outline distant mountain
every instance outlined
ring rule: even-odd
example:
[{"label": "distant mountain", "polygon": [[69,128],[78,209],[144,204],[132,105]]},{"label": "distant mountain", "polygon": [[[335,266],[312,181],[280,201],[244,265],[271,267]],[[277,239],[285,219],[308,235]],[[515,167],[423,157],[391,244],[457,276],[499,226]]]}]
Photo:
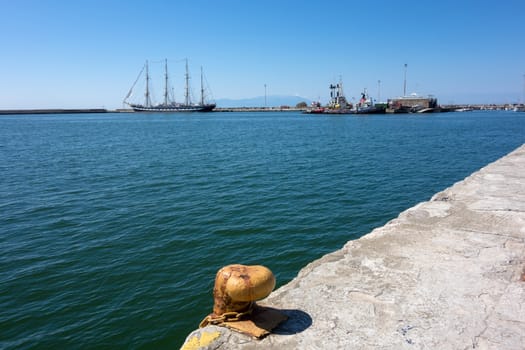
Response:
[{"label": "distant mountain", "polygon": [[[215,101],[218,107],[265,107],[265,99],[264,95],[259,97],[250,98],[242,99],[218,99]],[[273,95],[271,96],[267,96],[266,101],[266,107],[274,107],[287,106],[294,107],[300,102],[305,102],[309,105],[312,100],[298,96],[285,96]]]}]

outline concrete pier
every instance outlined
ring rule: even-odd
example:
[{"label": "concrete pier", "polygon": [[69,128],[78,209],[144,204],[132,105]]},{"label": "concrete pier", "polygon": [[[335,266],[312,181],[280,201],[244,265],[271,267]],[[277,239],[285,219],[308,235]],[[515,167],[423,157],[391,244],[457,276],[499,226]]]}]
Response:
[{"label": "concrete pier", "polygon": [[511,153],[432,197],[430,201],[421,203],[403,212],[395,219],[359,239],[347,243],[343,248],[307,265],[293,281],[275,291],[258,304],[280,309],[290,318],[264,340],[256,340],[222,327],[210,326],[195,331],[188,336],[183,349],[499,349],[525,349],[525,144]]},{"label": "concrete pier", "polygon": [[108,110],[101,108],[93,108],[89,109],[18,109],[4,110],[0,110],[0,115],[13,115],[34,114],[75,114],[98,113],[107,113]]}]

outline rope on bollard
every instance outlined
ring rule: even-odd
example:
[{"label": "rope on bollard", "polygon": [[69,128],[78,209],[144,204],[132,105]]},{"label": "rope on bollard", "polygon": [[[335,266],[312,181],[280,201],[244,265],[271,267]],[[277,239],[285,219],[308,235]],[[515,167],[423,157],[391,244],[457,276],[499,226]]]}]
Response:
[{"label": "rope on bollard", "polygon": [[225,322],[232,322],[241,321],[243,318],[252,314],[254,305],[253,301],[250,305],[248,310],[244,312],[226,312],[219,316],[214,316],[212,313],[204,318],[199,325],[199,328],[202,328],[208,325],[219,325]]}]

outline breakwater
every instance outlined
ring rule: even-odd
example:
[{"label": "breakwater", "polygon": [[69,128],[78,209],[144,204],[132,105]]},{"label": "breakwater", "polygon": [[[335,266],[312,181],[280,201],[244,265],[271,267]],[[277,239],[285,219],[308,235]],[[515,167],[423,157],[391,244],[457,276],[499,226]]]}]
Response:
[{"label": "breakwater", "polygon": [[297,277],[274,292],[260,304],[280,309],[290,317],[274,333],[260,342],[222,327],[208,326],[194,332],[188,336],[184,349],[349,349],[522,349],[525,344],[525,312],[523,306],[525,293],[525,144],[511,153],[434,196],[429,201],[421,203],[403,212],[395,219],[359,239],[350,241],[341,249],[312,262],[300,271]]},{"label": "breakwater", "polygon": [[92,108],[88,109],[18,109],[0,110],[0,115],[13,115],[34,114],[76,114],[99,113],[107,113],[108,111],[107,109],[99,108]]},{"label": "breakwater", "polygon": [[213,110],[215,112],[301,112],[307,110],[304,108],[297,108],[282,106],[284,107],[218,107]]}]

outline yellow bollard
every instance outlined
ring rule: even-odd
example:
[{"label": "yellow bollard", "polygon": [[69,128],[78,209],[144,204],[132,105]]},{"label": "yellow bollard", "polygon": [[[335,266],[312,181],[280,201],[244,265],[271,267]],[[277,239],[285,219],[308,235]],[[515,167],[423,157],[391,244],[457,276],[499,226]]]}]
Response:
[{"label": "yellow bollard", "polygon": [[214,303],[213,312],[217,317],[229,312],[246,312],[255,301],[262,299],[268,296],[275,286],[275,278],[272,272],[268,268],[259,265],[253,266],[248,266],[237,264],[224,267],[217,272],[214,289]]},{"label": "yellow bollard", "polygon": [[256,306],[255,301],[265,298],[272,292],[276,283],[273,273],[267,268],[261,265],[249,266],[234,264],[222,268],[217,272],[213,291],[214,299],[213,313],[209,315],[201,322],[200,327],[212,324],[227,327],[260,338],[266,335],[281,322],[288,317],[275,309]]}]

